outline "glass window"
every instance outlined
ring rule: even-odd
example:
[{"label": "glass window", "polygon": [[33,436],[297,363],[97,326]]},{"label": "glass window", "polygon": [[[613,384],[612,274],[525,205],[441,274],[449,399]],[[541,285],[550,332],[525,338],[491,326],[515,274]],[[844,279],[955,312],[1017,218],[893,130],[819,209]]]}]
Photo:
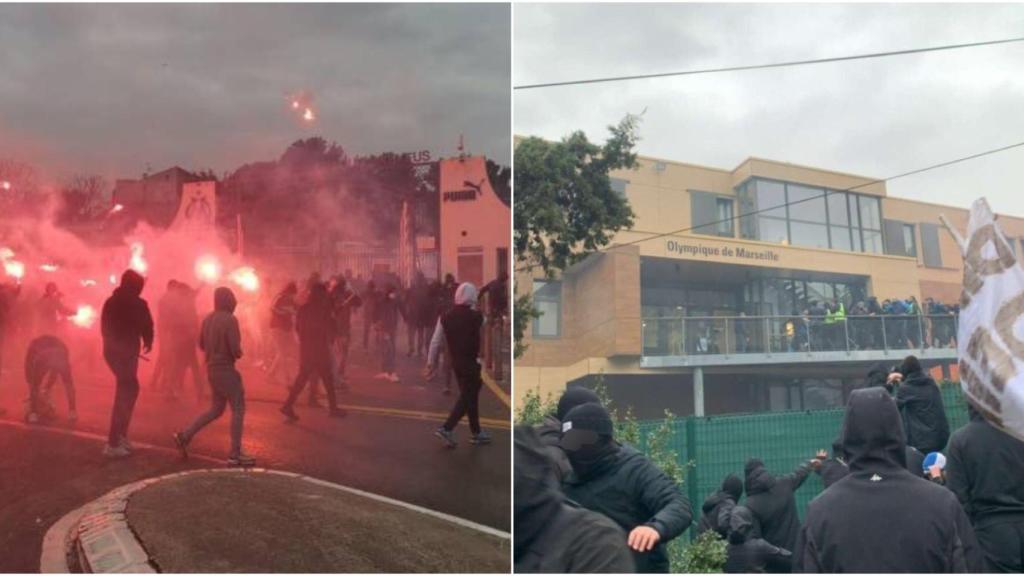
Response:
[{"label": "glass window", "polygon": [[854,194],[847,194],[849,209],[849,214],[851,218],[851,226],[855,228],[860,228],[860,223],[859,210],[857,200],[858,196]]},{"label": "glass window", "polygon": [[534,304],[540,314],[539,318],[533,319],[533,336],[541,338],[556,338],[560,336],[561,293],[561,282],[534,280],[533,287]]},{"label": "glass window", "polygon": [[833,249],[849,251],[853,249],[851,241],[851,233],[850,228],[843,226],[831,226],[830,228],[831,246]]},{"label": "glass window", "polygon": [[807,297],[808,301],[813,300],[820,302],[831,302],[835,296],[834,288],[831,283],[819,282],[807,282]]},{"label": "glass window", "polygon": [[612,190],[622,197],[626,197],[626,189],[628,182],[627,180],[611,177],[609,178]]},{"label": "glass window", "polygon": [[882,235],[880,231],[865,230],[862,233],[864,247],[863,252],[882,253]]},{"label": "glass window", "polygon": [[788,244],[788,237],[787,224],[785,220],[776,218],[758,217],[758,239],[767,242],[773,242],[777,243]]},{"label": "glass window", "polygon": [[916,243],[914,227],[912,224],[904,224],[902,227],[903,240],[904,254],[910,256],[916,256]]},{"label": "glass window", "polygon": [[829,222],[833,226],[838,225],[845,226],[849,226],[849,214],[847,204],[847,197],[846,193],[834,191],[828,193],[827,199]]},{"label": "glass window", "polygon": [[759,180],[756,183],[757,210],[759,211],[759,215],[780,218],[786,218],[786,207],[785,186],[781,183],[769,181]]},{"label": "glass window", "polygon": [[[865,196],[859,196],[860,212],[860,216],[861,224],[864,229],[881,230],[881,221],[879,199],[877,198]],[[867,245],[867,241],[865,238],[865,245]]]},{"label": "glass window", "polygon": [[789,216],[791,220],[799,220],[818,223],[826,223],[824,189],[814,188],[793,184],[788,184],[787,189],[789,208]]},{"label": "glass window", "polygon": [[719,198],[716,201],[717,214],[716,215],[716,233],[721,236],[734,236],[733,211],[733,203],[731,199]]},{"label": "glass window", "polygon": [[795,221],[790,221],[791,242],[793,245],[820,248],[829,248],[829,240],[827,228],[824,224],[814,224]]}]

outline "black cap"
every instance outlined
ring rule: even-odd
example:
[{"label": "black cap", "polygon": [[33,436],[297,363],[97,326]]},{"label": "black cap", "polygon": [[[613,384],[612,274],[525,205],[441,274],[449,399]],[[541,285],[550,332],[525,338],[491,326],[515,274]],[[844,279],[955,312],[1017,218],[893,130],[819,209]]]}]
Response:
[{"label": "black cap", "polygon": [[563,434],[571,430],[582,430],[595,432],[600,435],[613,436],[613,424],[610,416],[606,409],[598,403],[590,402],[579,405],[569,411],[562,423],[562,430]]},{"label": "black cap", "polygon": [[560,398],[557,407],[556,416],[559,421],[564,421],[566,416],[573,408],[586,403],[600,403],[598,396],[590,389],[580,386],[575,386],[567,389]]}]

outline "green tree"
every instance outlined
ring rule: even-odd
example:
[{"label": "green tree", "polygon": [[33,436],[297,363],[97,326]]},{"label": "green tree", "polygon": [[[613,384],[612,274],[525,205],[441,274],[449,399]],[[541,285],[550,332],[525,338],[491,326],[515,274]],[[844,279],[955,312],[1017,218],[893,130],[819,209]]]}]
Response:
[{"label": "green tree", "polygon": [[[574,132],[559,142],[550,142],[534,137],[521,141],[515,149],[515,171],[516,203],[514,213],[514,250],[519,269],[532,269],[538,266],[548,278],[607,245],[615,233],[632,226],[633,214],[627,200],[613,190],[609,173],[615,170],[634,168],[637,164],[635,146],[638,141],[639,116],[627,115],[619,124],[609,127],[610,138],[602,145],[590,142],[582,131]],[[525,293],[515,299],[516,316],[528,319],[537,316],[531,300]],[[525,350],[522,342],[527,322],[516,322],[514,331],[516,358]]]}]

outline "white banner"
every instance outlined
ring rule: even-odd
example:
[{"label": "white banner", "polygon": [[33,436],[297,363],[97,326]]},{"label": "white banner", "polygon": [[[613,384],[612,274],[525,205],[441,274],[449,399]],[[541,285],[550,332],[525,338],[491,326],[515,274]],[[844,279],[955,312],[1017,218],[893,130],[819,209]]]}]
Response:
[{"label": "white banner", "polygon": [[966,240],[961,243],[964,259],[964,274],[958,334],[958,350],[961,385],[969,400],[990,422],[1024,441],[1024,320],[1024,270],[1017,263],[1014,253],[999,226],[986,200],[982,197],[972,204]]}]

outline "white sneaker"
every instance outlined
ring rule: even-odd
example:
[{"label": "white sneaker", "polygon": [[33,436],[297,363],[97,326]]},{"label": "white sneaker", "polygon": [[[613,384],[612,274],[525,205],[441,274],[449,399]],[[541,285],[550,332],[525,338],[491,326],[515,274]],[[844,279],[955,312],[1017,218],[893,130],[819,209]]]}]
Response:
[{"label": "white sneaker", "polygon": [[392,382],[396,383],[400,382],[400,379],[397,373],[390,373],[388,377],[388,379]]},{"label": "white sneaker", "polygon": [[132,451],[134,449],[132,444],[126,437],[122,437],[120,441],[119,447],[123,448],[128,451]]},{"label": "white sneaker", "polygon": [[109,458],[124,458],[130,456],[131,452],[126,448],[122,444],[116,447],[112,447],[108,445],[104,445],[103,455]]},{"label": "white sneaker", "polygon": [[68,416],[68,420],[71,422],[76,422],[78,418],[76,411],[69,411]]}]

